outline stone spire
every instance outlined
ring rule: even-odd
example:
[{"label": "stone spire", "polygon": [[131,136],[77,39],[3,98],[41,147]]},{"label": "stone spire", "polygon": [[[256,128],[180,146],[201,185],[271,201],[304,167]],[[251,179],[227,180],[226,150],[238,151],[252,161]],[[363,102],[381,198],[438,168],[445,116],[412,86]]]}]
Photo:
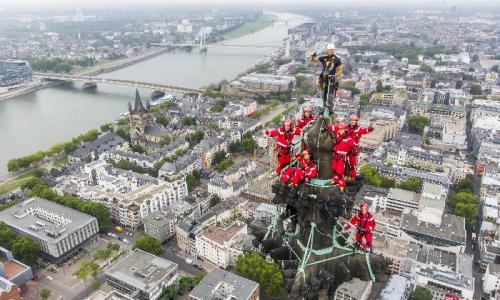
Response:
[{"label": "stone spire", "polygon": [[137,113],[141,113],[146,111],[146,110],[143,105],[141,98],[137,89],[136,88],[135,102],[134,111],[132,112]]}]

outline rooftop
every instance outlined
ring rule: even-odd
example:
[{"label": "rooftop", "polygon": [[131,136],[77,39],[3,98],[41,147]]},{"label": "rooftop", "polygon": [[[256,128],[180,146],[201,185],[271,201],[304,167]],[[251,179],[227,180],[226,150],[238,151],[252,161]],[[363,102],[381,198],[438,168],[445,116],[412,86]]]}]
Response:
[{"label": "rooftop", "polygon": [[361,299],[366,290],[367,289],[371,288],[371,281],[363,281],[357,278],[353,278],[351,281],[342,283],[338,288],[337,287],[336,293],[342,292],[347,294],[354,298],[355,299]]},{"label": "rooftop", "polygon": [[159,227],[166,226],[172,222],[175,222],[176,218],[176,215],[172,213],[162,212],[164,211],[157,211],[145,217],[144,218],[144,223],[149,223],[157,227]]},{"label": "rooftop", "polygon": [[255,282],[224,270],[218,269],[214,269],[212,272],[208,273],[198,285],[190,292],[189,296],[195,299],[212,300],[221,299],[248,300],[252,294],[258,289],[259,284]]},{"label": "rooftop", "polygon": [[392,188],[390,189],[389,190],[388,199],[392,199],[407,202],[412,202],[418,204],[419,200],[419,197],[417,193],[397,188]]},{"label": "rooftop", "polygon": [[48,200],[37,197],[33,197],[18,204],[8,208],[0,212],[0,219],[10,226],[27,234],[46,241],[50,243],[55,243],[63,239],[75,231],[88,224],[96,220],[96,218]]},{"label": "rooftop", "polygon": [[151,291],[156,288],[166,276],[174,276],[177,271],[177,264],[167,260],[138,249],[136,249],[125,257],[106,272],[106,276],[112,277],[135,287],[136,288],[149,293]]},{"label": "rooftop", "polygon": [[215,226],[211,226],[205,229],[201,234],[203,236],[211,240],[216,242],[221,245],[223,245],[228,242],[235,238],[246,226],[245,224],[239,225],[235,224],[225,229]]},{"label": "rooftop", "polygon": [[431,224],[419,221],[418,217],[413,214],[409,213],[407,214],[403,214],[403,218],[401,226],[403,230],[417,233],[425,235],[432,237],[450,241],[460,244],[465,244],[465,219],[461,217],[456,216],[447,214],[443,214],[442,219],[441,225],[439,227]]},{"label": "rooftop", "polygon": [[85,299],[88,300],[132,300],[132,298],[130,298],[116,291],[112,291],[108,293],[101,291],[100,290],[88,298]]},{"label": "rooftop", "polygon": [[406,294],[409,289],[409,283],[407,279],[401,276],[397,275],[391,275],[390,279],[380,296],[380,300],[398,300],[406,298]]}]

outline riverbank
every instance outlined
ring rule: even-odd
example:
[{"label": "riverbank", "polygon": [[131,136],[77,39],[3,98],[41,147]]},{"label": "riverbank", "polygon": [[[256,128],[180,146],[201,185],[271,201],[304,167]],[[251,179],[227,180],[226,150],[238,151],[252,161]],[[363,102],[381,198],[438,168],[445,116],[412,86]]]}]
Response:
[{"label": "riverbank", "polygon": [[247,22],[242,24],[236,28],[222,35],[223,41],[230,39],[238,38],[248,34],[250,34],[263,29],[273,24],[276,17],[273,15],[265,13],[258,18],[252,22]]},{"label": "riverbank", "polygon": [[[53,87],[46,88],[4,101],[0,101],[0,135],[6,147],[0,147],[0,182],[2,174],[7,174],[7,163],[10,158],[25,156],[42,149],[46,149],[114,119],[127,108],[127,102],[134,102],[135,87],[99,84],[97,89],[85,91],[79,88],[80,84],[60,84]],[[176,51],[155,57],[128,67],[102,75],[113,79],[132,80],[171,85],[200,88],[222,80],[232,80],[266,56],[271,56],[272,52],[283,45],[282,39],[287,37],[288,29],[308,20],[307,18],[293,14],[277,13],[279,20],[273,25],[252,34],[248,34],[233,41],[237,45],[245,45],[245,47],[210,47],[207,53]],[[150,91],[145,89],[139,89],[141,96],[146,97]],[[273,50],[268,46],[277,46]]]},{"label": "riverbank", "polygon": [[42,81],[38,80],[26,84],[10,91],[4,93],[0,93],[0,101],[9,99],[14,97],[23,95],[40,89],[44,87]]}]

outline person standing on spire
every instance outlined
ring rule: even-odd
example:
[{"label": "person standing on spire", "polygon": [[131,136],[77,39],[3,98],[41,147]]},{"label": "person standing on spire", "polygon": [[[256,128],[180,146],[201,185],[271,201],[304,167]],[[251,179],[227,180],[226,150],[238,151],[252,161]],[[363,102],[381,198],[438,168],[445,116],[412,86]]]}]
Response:
[{"label": "person standing on spire", "polygon": [[359,143],[362,136],[371,132],[374,130],[372,125],[370,123],[369,127],[362,127],[358,125],[358,118],[356,115],[352,114],[349,119],[349,124],[347,128],[347,132],[348,136],[354,140],[355,145],[349,153],[348,156],[350,167],[350,172],[349,177],[354,178],[358,177],[357,166],[357,158],[360,152]]},{"label": "person standing on spire", "polygon": [[269,137],[277,137],[276,149],[278,156],[278,166],[276,170],[276,174],[280,175],[282,170],[290,163],[291,159],[291,153],[292,141],[295,135],[300,135],[302,131],[298,128],[294,128],[293,123],[290,119],[284,120],[283,127],[277,129],[271,130],[266,130],[264,133]]},{"label": "person standing on spire", "polygon": [[347,131],[347,125],[342,123],[335,126],[328,126],[328,131],[336,133],[336,143],[333,149],[332,170],[334,174],[332,181],[333,184],[338,184],[340,190],[344,191],[346,184],[345,174],[347,159],[347,155],[350,150],[354,147],[354,140],[348,136]]},{"label": "person standing on spire", "polygon": [[356,236],[356,240],[358,244],[360,249],[367,251],[371,251],[373,238],[372,233],[376,226],[375,218],[374,214],[368,211],[368,204],[364,202],[360,204],[360,211],[356,213],[346,225],[344,230],[348,230],[352,227],[357,227]]},{"label": "person standing on spire", "polygon": [[[335,95],[335,93],[339,86],[339,79],[342,74],[343,70],[343,66],[341,60],[335,54],[335,45],[331,43],[327,45],[327,54],[319,57],[317,56],[316,52],[312,54],[311,58],[311,62],[315,63],[320,61],[322,65],[322,71],[319,76],[318,85],[322,88],[323,92],[323,100],[326,101],[328,97],[328,93]],[[327,103],[328,106],[333,107],[333,102],[330,98],[330,103]],[[331,84],[330,89],[328,86],[329,82]]]},{"label": "person standing on spire", "polygon": [[303,108],[303,116],[299,120],[297,123],[297,127],[302,130],[305,126],[311,122],[315,121],[317,119],[312,115],[312,111],[311,107],[307,106]]}]

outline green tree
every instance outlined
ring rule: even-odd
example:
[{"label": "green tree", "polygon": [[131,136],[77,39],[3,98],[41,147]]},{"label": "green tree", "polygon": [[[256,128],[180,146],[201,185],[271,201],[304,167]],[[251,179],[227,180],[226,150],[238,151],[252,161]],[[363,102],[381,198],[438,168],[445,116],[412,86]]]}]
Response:
[{"label": "green tree", "polygon": [[44,300],[46,300],[50,297],[51,293],[51,291],[46,287],[45,287],[41,290],[40,294],[40,298]]},{"label": "green tree", "polygon": [[209,203],[209,207],[212,207],[220,203],[221,202],[221,198],[216,194],[213,194],[210,199]]},{"label": "green tree", "polygon": [[15,257],[27,265],[32,266],[37,261],[39,254],[39,248],[37,243],[29,236],[24,235],[16,239],[12,244],[12,252]]},{"label": "green tree", "polygon": [[350,80],[345,80],[340,84],[339,88],[351,91],[353,95],[354,94],[359,94],[360,92],[360,90],[359,89],[355,87],[355,85],[354,81]]},{"label": "green tree", "polygon": [[474,184],[472,180],[468,178],[461,179],[457,186],[459,192],[464,192],[474,193]]},{"label": "green tree", "polygon": [[11,249],[16,236],[15,232],[5,223],[1,221],[0,222],[0,245],[5,248],[7,249]]},{"label": "green tree", "polygon": [[100,126],[101,133],[102,132],[108,132],[112,131],[114,127],[113,124],[110,123],[106,123]]},{"label": "green tree", "polygon": [[414,115],[409,118],[408,123],[409,130],[415,133],[422,134],[426,125],[429,123],[429,119],[427,117],[419,115]]},{"label": "green tree", "polygon": [[190,175],[189,173],[186,177],[186,182],[189,193],[190,192],[197,186],[200,184],[200,176],[199,172],[195,170]]},{"label": "green tree", "polygon": [[479,57],[478,54],[474,54],[472,57],[472,62],[478,62],[479,61]]},{"label": "green tree", "polygon": [[418,286],[417,286],[411,295],[411,300],[432,300],[433,298],[431,291],[426,288]]},{"label": "green tree", "polygon": [[469,224],[475,224],[478,213],[478,208],[477,204],[463,203],[460,202],[456,204],[454,210],[453,208],[453,213],[458,216],[464,217],[466,219],[466,223]]},{"label": "green tree", "polygon": [[387,176],[380,176],[381,182],[380,186],[384,188],[392,188],[396,186],[396,182],[395,179],[393,179]]},{"label": "green tree", "polygon": [[176,285],[174,284],[172,284],[168,286],[163,290],[163,294],[160,300],[172,300],[176,298],[177,292]]},{"label": "green tree", "polygon": [[226,153],[223,149],[222,151],[216,152],[212,160],[212,164],[213,166],[217,165],[223,161],[226,157],[227,154]]},{"label": "green tree", "polygon": [[191,125],[195,126],[197,123],[196,118],[194,117],[185,117],[184,119],[183,117],[182,124],[184,126],[191,126]]},{"label": "green tree", "polygon": [[482,89],[480,84],[472,84],[470,89],[470,93],[473,95],[481,95],[482,93]]},{"label": "green tree", "polygon": [[418,177],[411,177],[409,178],[403,182],[400,183],[398,187],[402,189],[415,192],[419,192],[421,188],[422,184],[422,179]]},{"label": "green tree", "polygon": [[246,253],[239,256],[236,262],[235,273],[241,276],[259,283],[263,294],[269,296],[282,296],[285,294],[284,285],[284,277],[278,265],[273,262],[267,262],[263,257],[256,253]]},{"label": "green tree", "polygon": [[186,139],[189,143],[191,148],[199,143],[204,139],[205,135],[204,131],[200,130],[196,130],[195,133],[192,134],[186,137]]},{"label": "green tree", "polygon": [[230,159],[225,159],[216,166],[216,170],[220,173],[224,172],[225,171],[234,164],[234,161]]},{"label": "green tree", "polygon": [[101,285],[99,281],[98,280],[94,280],[93,284],[92,282],[92,287],[94,290],[98,290],[99,289]]},{"label": "green tree", "polygon": [[126,141],[130,142],[131,138],[130,137],[130,129],[128,128],[121,127],[116,130],[116,134],[122,138]]},{"label": "green tree", "polygon": [[88,277],[90,273],[90,271],[88,267],[87,268],[88,261],[82,261],[81,267],[73,273],[79,279],[83,280],[84,283]]},{"label": "green tree", "polygon": [[249,154],[253,153],[255,148],[257,147],[257,142],[253,139],[254,138],[250,136],[248,137],[244,137],[241,142],[242,146],[244,152]]},{"label": "green tree", "polygon": [[140,249],[147,252],[157,256],[160,256],[163,252],[163,247],[161,243],[158,239],[148,236],[142,236],[138,239],[137,239],[134,245],[133,249]]},{"label": "green tree", "polygon": [[457,89],[461,89],[463,85],[463,82],[461,80],[457,80],[455,84],[455,88]]},{"label": "green tree", "polygon": [[495,65],[491,67],[491,71],[498,73],[499,69],[499,65]]},{"label": "green tree", "polygon": [[160,115],[155,118],[157,119],[155,119],[157,123],[163,125],[165,128],[168,125],[169,121],[163,114]]},{"label": "green tree", "polygon": [[420,67],[420,71],[423,72],[428,73],[432,73],[434,72],[433,68],[428,65],[424,64],[421,64]]},{"label": "green tree", "polygon": [[364,166],[360,168],[360,172],[363,176],[363,181],[365,184],[380,187],[382,183],[382,180],[377,171],[374,167]]},{"label": "green tree", "polygon": [[210,111],[215,112],[222,112],[227,105],[228,105],[228,101],[226,100],[219,100],[211,107]]},{"label": "green tree", "polygon": [[368,105],[370,97],[370,95],[366,93],[360,96],[360,106],[364,106]]},{"label": "green tree", "polygon": [[465,218],[468,224],[475,224],[477,218],[479,202],[479,197],[469,191],[461,191],[450,196],[450,205],[453,209],[454,214]]}]

